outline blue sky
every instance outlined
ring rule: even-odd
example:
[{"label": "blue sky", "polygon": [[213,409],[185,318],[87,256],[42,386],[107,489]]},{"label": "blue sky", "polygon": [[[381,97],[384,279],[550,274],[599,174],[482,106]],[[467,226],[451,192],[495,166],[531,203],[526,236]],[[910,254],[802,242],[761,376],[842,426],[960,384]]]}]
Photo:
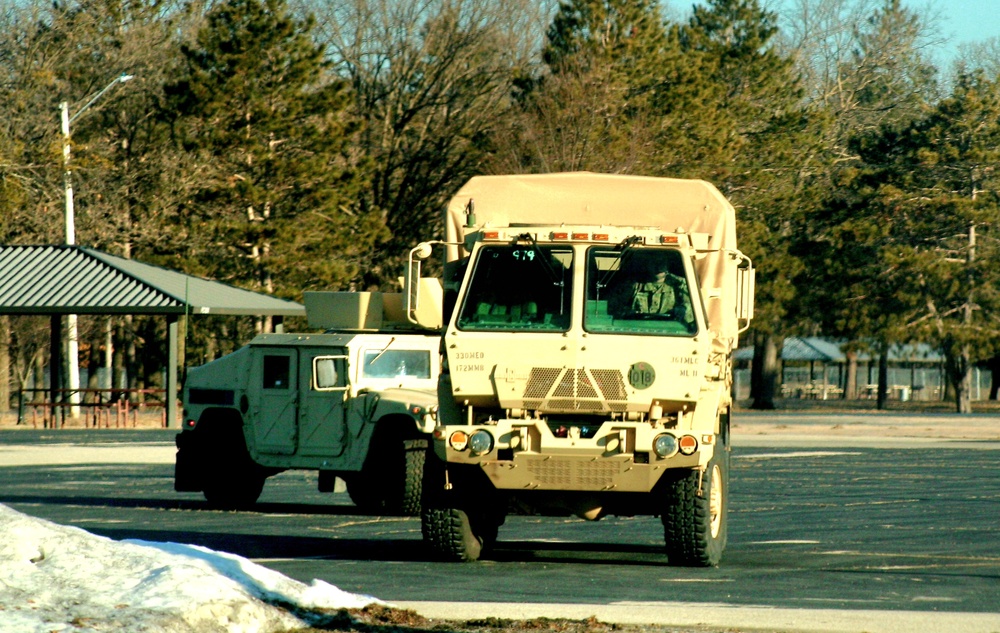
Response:
[{"label": "blue sky", "polygon": [[[954,58],[960,45],[964,43],[982,42],[987,39],[1000,37],[1000,0],[903,0],[904,5],[926,16],[933,16],[938,18],[935,22],[942,36],[949,40],[943,47],[938,58],[941,62],[947,63]],[[699,4],[705,0],[667,0],[666,5],[682,12],[689,10],[692,4]],[[763,5],[769,8],[794,6],[796,0],[761,0]]]},{"label": "blue sky", "polygon": [[929,0],[906,0],[905,5],[922,12],[929,5],[932,11],[940,13],[941,21],[939,25],[943,35],[950,39],[947,48],[952,55],[962,43],[980,42],[986,39],[1000,37],[1000,0]]}]

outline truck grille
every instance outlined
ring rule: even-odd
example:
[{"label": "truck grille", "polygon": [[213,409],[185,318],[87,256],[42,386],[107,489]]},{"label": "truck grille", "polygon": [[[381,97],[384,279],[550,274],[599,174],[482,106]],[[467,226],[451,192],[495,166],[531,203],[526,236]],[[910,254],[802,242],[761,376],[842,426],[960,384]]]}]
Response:
[{"label": "truck grille", "polygon": [[527,468],[537,483],[544,487],[580,489],[601,489],[611,487],[622,468],[621,462],[611,461],[594,461],[590,462],[552,460],[548,461],[533,461],[528,463]]},{"label": "truck grille", "polygon": [[524,408],[537,410],[575,412],[617,412],[626,410],[627,396],[622,373],[618,370],[602,369],[592,369],[532,368],[522,396]]}]

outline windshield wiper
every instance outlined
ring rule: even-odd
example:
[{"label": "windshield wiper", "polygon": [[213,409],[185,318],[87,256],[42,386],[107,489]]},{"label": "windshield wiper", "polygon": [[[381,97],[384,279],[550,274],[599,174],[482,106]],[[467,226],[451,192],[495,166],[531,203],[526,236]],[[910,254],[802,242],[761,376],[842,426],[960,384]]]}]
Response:
[{"label": "windshield wiper", "polygon": [[597,283],[597,299],[600,299],[600,291],[608,286],[615,275],[622,270],[626,255],[630,254],[633,248],[637,245],[642,243],[642,238],[639,236],[630,236],[614,247],[620,251],[617,256],[603,276]]},{"label": "windshield wiper", "polygon": [[547,257],[537,244],[532,236],[528,232],[518,236],[515,240],[519,242],[523,240],[529,243],[535,255],[536,260],[541,262],[553,285],[564,286],[564,280],[558,275],[549,262]]}]

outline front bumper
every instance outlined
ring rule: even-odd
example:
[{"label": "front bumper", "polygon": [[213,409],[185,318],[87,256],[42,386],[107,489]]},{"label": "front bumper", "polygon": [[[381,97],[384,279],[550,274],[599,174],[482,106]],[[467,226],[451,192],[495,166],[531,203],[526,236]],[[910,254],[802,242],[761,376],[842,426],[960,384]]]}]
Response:
[{"label": "front bumper", "polygon": [[[657,428],[645,423],[605,422],[592,437],[556,437],[543,420],[499,420],[496,424],[469,426],[440,426],[434,431],[434,449],[437,456],[448,463],[479,465],[496,488],[514,491],[548,490],[553,491],[649,492],[666,472],[673,469],[692,469],[705,466],[712,457],[716,443],[715,434]],[[677,452],[663,457],[654,451],[654,439],[663,434],[696,439],[694,450],[687,454]],[[451,439],[459,433],[469,437],[478,432],[490,433],[492,449],[479,453]]]}]

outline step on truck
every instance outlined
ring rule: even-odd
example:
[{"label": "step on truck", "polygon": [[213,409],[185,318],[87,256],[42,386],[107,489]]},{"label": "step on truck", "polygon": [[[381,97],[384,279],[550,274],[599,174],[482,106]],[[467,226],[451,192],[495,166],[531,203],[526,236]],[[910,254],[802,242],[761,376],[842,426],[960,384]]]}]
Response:
[{"label": "step on truck", "polygon": [[[305,301],[310,327],[327,330],[323,333],[261,334],[237,351],[202,366],[189,369],[183,389],[183,427],[176,439],[175,490],[202,493],[211,505],[225,509],[246,509],[256,502],[268,477],[289,469],[316,470],[319,491],[334,492],[338,478],[344,482],[352,500],[364,511],[382,514],[419,515],[423,469],[436,405],[440,362],[439,307],[436,314],[419,314],[430,329],[415,328],[404,315],[402,293],[330,293],[305,293]],[[424,296],[434,296],[433,286],[425,284]]]},{"label": "step on truck", "polygon": [[[737,249],[734,208],[715,187],[704,181],[581,173],[473,177],[452,199],[446,211],[445,241],[423,243],[411,251],[407,279],[419,279],[421,265],[437,245],[444,245],[444,362],[439,383],[439,407],[424,476],[423,538],[437,555],[448,560],[475,561],[492,547],[506,515],[513,511],[596,520],[608,515],[661,517],[669,564],[700,566],[718,565],[726,543],[733,350],[752,317],[754,274],[750,260]],[[416,284],[407,284],[406,307],[415,322],[425,298]]]}]

